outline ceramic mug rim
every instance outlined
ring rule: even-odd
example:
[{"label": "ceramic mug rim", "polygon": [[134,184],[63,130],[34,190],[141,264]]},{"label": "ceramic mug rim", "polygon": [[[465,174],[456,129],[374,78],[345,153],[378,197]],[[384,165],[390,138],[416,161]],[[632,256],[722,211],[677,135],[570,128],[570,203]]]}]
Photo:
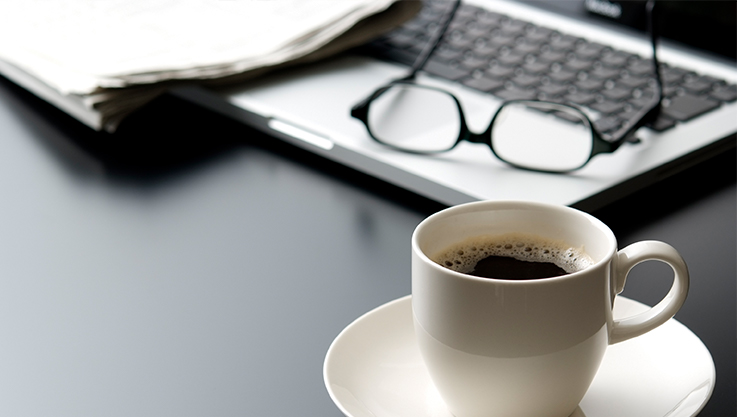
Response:
[{"label": "ceramic mug rim", "polygon": [[[580,210],[566,206],[522,200],[503,200],[499,201],[486,200],[466,203],[446,208],[427,217],[416,226],[412,236],[412,251],[426,264],[438,271],[458,279],[509,285],[532,285],[544,283],[551,283],[575,278],[599,268],[611,261],[618,249],[616,238],[610,228],[600,220],[593,216]],[[607,241],[608,248],[605,255],[598,258],[590,266],[575,272],[553,277],[538,278],[533,280],[516,280],[481,277],[455,271],[438,264],[430,258],[420,246],[419,239],[425,228],[430,224],[445,218],[473,212],[509,210],[512,209],[538,210],[563,212],[568,215],[583,217],[603,234]]]}]

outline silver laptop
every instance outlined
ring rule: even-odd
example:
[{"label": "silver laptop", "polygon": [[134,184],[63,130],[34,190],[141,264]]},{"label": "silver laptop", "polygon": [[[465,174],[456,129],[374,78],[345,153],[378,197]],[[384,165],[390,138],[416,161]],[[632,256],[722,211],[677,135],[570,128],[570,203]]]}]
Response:
[{"label": "silver laptop", "polygon": [[[224,91],[197,87],[180,90],[175,93],[313,152],[445,204],[452,205],[475,200],[521,199],[568,205],[592,210],[735,146],[737,127],[737,70],[733,56],[725,56],[662,39],[658,47],[658,58],[670,71],[664,76],[666,104],[672,106],[660,123],[639,129],[635,140],[624,144],[616,152],[594,156],[584,168],[561,175],[517,169],[497,159],[485,144],[465,142],[445,154],[420,155],[396,151],[373,140],[362,123],[350,115],[350,108],[389,81],[403,76],[408,72],[406,53],[422,41],[409,30],[416,30],[422,13],[415,20],[372,45],[321,63],[283,71]],[[644,2],[611,2],[607,0],[551,2],[545,10],[539,2],[464,0],[458,13],[474,20],[473,30],[490,16],[529,32],[532,26],[555,34],[555,42],[570,40],[592,50],[606,50],[611,61],[620,56],[650,58],[652,49],[647,36],[628,26],[638,24],[637,9],[644,7]],[[523,62],[492,55],[444,53],[451,76],[435,65],[420,73],[417,82],[450,90],[470,113],[469,128],[482,132],[501,103],[516,92],[539,94],[533,84],[517,86],[515,78],[530,79],[527,69],[539,54],[560,51],[547,47],[542,51],[525,51]],[[583,58],[594,63],[592,67],[577,67],[579,59],[564,50],[555,67],[575,74],[574,78],[550,81],[562,95],[582,100],[582,105],[596,108],[602,93],[586,90],[592,84],[603,84],[621,114],[629,109],[628,102],[637,99],[614,88],[624,76],[636,90],[637,68],[610,67],[608,61],[595,53]],[[727,36],[706,32],[712,43],[732,54],[730,46],[736,36],[733,20],[726,23]],[[488,46],[494,35],[518,39],[498,30],[490,36],[478,31],[468,48]],[[506,76],[501,83],[486,82],[481,89],[472,80],[497,70]],[[409,44],[404,52],[371,52],[392,42]],[[477,66],[468,75],[457,75],[452,69],[464,67],[467,57]],[[557,6],[584,11],[578,16],[549,9]],[[663,10],[659,18],[675,23],[665,12],[684,15],[683,10]],[[686,6],[703,5],[707,2],[669,2]],[[715,19],[705,8],[702,20]],[[680,31],[690,36],[698,30],[684,28]],[[439,1],[432,7],[441,7],[451,2]],[[505,53],[521,43],[507,45]],[[695,16],[686,9],[685,16]]]}]

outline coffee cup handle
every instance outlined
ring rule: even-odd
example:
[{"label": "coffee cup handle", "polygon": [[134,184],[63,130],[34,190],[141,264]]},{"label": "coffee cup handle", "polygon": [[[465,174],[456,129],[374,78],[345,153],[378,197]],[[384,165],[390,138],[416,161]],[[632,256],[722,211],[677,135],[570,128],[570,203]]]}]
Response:
[{"label": "coffee cup handle", "polygon": [[667,295],[657,304],[648,310],[637,315],[614,321],[610,333],[610,344],[614,344],[643,334],[659,326],[675,315],[685,301],[689,286],[689,275],[687,267],[682,257],[673,247],[665,243],[657,241],[642,241],[630,245],[618,252],[612,274],[613,283],[616,294],[621,293],[624,287],[627,275],[633,267],[642,262],[649,260],[656,260],[666,263],[672,268],[674,275],[673,283]]}]

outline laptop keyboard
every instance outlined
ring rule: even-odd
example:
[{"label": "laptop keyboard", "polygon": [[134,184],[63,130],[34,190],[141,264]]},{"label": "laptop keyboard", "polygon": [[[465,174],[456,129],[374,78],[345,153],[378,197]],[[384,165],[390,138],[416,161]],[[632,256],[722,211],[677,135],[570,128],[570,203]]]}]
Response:
[{"label": "laptop keyboard", "polygon": [[[423,70],[428,73],[495,96],[501,99],[536,99],[573,103],[593,111],[594,123],[602,133],[613,131],[629,121],[643,107],[651,104],[655,90],[654,67],[650,57],[643,57],[611,47],[466,4],[461,4],[443,39]],[[659,118],[648,125],[652,129],[663,132],[681,122],[695,118],[737,99],[737,86],[725,81],[661,63],[663,87],[663,109]],[[379,58],[411,66],[448,10],[450,3],[442,0],[426,0],[423,8],[413,20],[368,45],[368,49]]]}]

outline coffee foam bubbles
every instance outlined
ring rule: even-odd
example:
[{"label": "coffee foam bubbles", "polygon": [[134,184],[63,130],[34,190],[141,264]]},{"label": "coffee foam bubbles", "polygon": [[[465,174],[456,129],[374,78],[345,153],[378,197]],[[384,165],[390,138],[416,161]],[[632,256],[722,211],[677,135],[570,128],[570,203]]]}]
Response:
[{"label": "coffee foam bubbles", "polygon": [[478,261],[490,256],[499,256],[510,257],[521,261],[553,263],[568,273],[577,272],[590,266],[594,263],[590,256],[584,252],[583,248],[574,248],[562,241],[548,239],[538,236],[514,233],[496,236],[487,235],[474,237],[453,245],[443,250],[430,258],[436,263],[452,270],[463,273],[469,273],[473,271]]}]

